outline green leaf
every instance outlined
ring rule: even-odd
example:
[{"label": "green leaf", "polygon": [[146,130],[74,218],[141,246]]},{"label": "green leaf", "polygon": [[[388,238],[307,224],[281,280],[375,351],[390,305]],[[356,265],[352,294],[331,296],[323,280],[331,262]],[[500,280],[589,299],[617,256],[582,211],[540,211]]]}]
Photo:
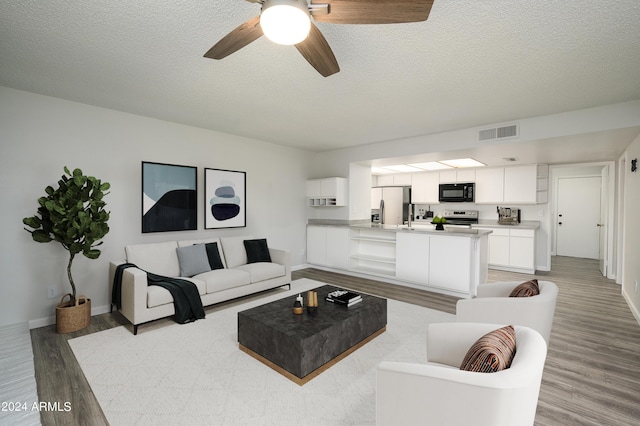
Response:
[{"label": "green leaf", "polygon": [[52,239],[48,233],[43,231],[44,230],[36,230],[31,233],[31,234],[34,241],[41,243],[47,243],[51,241],[52,241]]},{"label": "green leaf", "polygon": [[92,259],[96,259],[100,257],[101,251],[96,249],[92,249],[84,252],[83,253],[87,258]]},{"label": "green leaf", "polygon": [[24,224],[32,228],[37,229],[41,227],[42,223],[40,219],[36,216],[31,216],[33,217],[27,217],[23,219],[23,224]]}]

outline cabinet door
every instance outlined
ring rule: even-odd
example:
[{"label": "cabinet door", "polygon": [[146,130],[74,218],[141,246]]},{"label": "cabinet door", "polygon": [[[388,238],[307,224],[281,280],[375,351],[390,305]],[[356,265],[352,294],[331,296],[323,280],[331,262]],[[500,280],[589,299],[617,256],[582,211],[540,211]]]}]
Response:
[{"label": "cabinet door", "polygon": [[313,264],[322,265],[326,265],[326,227],[312,226],[307,226],[307,262]]},{"label": "cabinet door", "polygon": [[424,235],[405,233],[398,233],[396,236],[396,278],[400,280],[422,284],[428,284],[429,276],[429,235]]},{"label": "cabinet door", "polygon": [[437,173],[417,173],[412,176],[412,181],[411,202],[414,204],[418,203],[423,204],[438,204],[439,174]]},{"label": "cabinet door", "polygon": [[534,269],[535,267],[535,230],[511,230],[510,241],[510,266],[519,268]]},{"label": "cabinet door", "polygon": [[455,169],[451,169],[453,170],[444,170],[439,172],[439,182],[442,183],[456,183],[457,181],[457,174]]},{"label": "cabinet door", "polygon": [[386,186],[393,185],[394,179],[393,175],[379,175],[378,178],[378,185],[381,186]]},{"label": "cabinet door", "polygon": [[320,197],[322,192],[321,187],[321,179],[313,179],[311,180],[307,180],[306,183],[306,193],[307,197]]},{"label": "cabinet door", "polygon": [[476,169],[472,168],[464,168],[462,169],[457,169],[456,172],[456,178],[457,182],[462,183],[464,183],[475,182],[476,176]]},{"label": "cabinet door", "polygon": [[489,235],[488,242],[489,240],[489,264],[493,265],[510,266],[510,243],[509,230],[493,229],[493,233]]},{"label": "cabinet door", "polygon": [[344,269],[349,269],[350,251],[350,230],[347,228],[338,228],[326,227],[326,246],[325,250],[326,256],[326,266]]},{"label": "cabinet door", "polygon": [[524,166],[508,167],[504,168],[504,202],[518,204],[536,204],[537,200],[537,164]]},{"label": "cabinet door", "polygon": [[498,168],[480,169],[482,168],[476,170],[475,202],[479,204],[486,203],[502,203],[504,200],[504,168]]},{"label": "cabinet door", "polygon": [[410,186],[412,183],[412,175],[409,173],[405,173],[401,174],[397,174],[393,176],[393,184],[395,185],[399,185]]},{"label": "cabinet door", "polygon": [[470,282],[471,272],[471,247],[472,241],[470,238],[430,235],[429,263],[429,285],[435,286],[455,291],[469,292],[471,284]]}]

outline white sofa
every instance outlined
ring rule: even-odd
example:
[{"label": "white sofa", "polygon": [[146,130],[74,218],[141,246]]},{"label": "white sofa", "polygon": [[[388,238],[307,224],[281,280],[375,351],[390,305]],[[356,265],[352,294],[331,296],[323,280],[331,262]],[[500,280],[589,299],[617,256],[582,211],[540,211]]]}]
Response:
[{"label": "white sofa", "polygon": [[427,351],[424,363],[383,362],[378,365],[376,391],[376,425],[381,426],[437,425],[460,426],[465,425],[484,426],[518,426],[533,425],[547,350],[546,342],[537,331],[527,327],[515,326],[516,338],[516,352],[510,368],[494,373],[473,372],[460,370],[460,366],[468,350],[479,337],[504,325],[476,323],[433,323],[428,326],[427,341]]},{"label": "white sofa", "polygon": [[548,344],[549,343],[558,292],[558,288],[555,283],[548,281],[538,281],[540,294],[532,297],[508,297],[512,290],[523,281],[514,281],[482,284],[477,289],[477,297],[470,299],[458,300],[456,308],[456,320],[462,322],[477,322],[499,324],[509,324],[526,326],[534,329],[540,333]]},{"label": "white sofa", "polygon": [[[185,279],[194,283],[198,289],[203,305],[206,306],[286,285],[290,287],[291,279],[290,252],[269,247],[270,262],[248,263],[244,240],[252,240],[253,236],[234,236],[217,238],[131,245],[125,246],[126,261],[110,262],[109,281],[112,287],[116,268],[120,264],[127,262],[135,264],[138,268],[131,267],[124,270],[122,277],[120,312],[134,325],[134,335],[138,330],[138,325],[154,320],[175,314],[173,299],[169,291],[159,286],[148,286],[146,271],[160,275]],[[224,268],[212,270],[190,277],[180,277],[180,266],[177,249],[196,244],[217,242],[220,258]]]}]

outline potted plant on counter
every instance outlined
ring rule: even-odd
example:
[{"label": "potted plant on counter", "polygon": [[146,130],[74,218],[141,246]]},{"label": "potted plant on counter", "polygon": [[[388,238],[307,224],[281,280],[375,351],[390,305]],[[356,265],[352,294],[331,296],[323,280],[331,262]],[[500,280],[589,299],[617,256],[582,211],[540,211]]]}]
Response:
[{"label": "potted plant on counter", "polygon": [[[67,333],[79,330],[89,325],[91,313],[91,301],[84,296],[76,296],[76,289],[71,270],[74,257],[80,253],[90,259],[97,259],[101,253],[96,247],[102,244],[101,240],[109,231],[108,223],[109,213],[105,209],[106,204],[103,198],[111,185],[91,176],[85,176],[81,170],[77,168],[71,173],[65,165],[63,175],[55,190],[51,185],[45,188],[46,195],[38,199],[39,206],[36,215],[23,219],[23,224],[32,229],[23,228],[30,233],[34,241],[41,243],[57,241],[69,252],[69,261],[67,267],[67,273],[72,293],[65,294],[56,309],[56,332]],[[68,295],[69,301],[63,302]]]},{"label": "potted plant on counter", "polygon": [[432,224],[434,224],[436,225],[435,229],[438,230],[444,230],[444,225],[447,221],[444,217],[436,216],[432,219]]}]

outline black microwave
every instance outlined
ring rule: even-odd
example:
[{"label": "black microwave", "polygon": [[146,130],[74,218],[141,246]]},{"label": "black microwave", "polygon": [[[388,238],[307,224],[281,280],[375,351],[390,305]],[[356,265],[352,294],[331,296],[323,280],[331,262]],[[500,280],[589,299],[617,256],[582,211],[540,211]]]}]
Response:
[{"label": "black microwave", "polygon": [[474,183],[452,183],[448,184],[439,184],[439,202],[474,202]]}]

